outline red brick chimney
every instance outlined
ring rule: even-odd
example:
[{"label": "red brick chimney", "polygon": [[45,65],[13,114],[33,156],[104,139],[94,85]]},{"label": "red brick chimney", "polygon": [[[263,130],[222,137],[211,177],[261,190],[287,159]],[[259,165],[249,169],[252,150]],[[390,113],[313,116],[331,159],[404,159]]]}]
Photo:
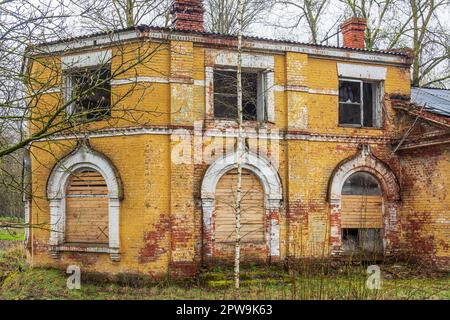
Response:
[{"label": "red brick chimney", "polygon": [[173,17],[172,23],[174,28],[178,30],[187,30],[200,32],[204,32],[204,11],[203,0],[174,0],[171,10]]},{"label": "red brick chimney", "polygon": [[353,17],[348,19],[343,23],[342,23],[340,27],[343,35],[343,45],[344,47],[364,49],[365,45],[364,36],[367,25],[367,19]]}]

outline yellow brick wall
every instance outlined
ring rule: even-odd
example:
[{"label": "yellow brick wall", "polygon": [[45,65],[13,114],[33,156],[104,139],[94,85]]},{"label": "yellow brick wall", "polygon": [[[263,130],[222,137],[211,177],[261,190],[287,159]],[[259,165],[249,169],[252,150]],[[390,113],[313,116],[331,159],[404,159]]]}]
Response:
[{"label": "yellow brick wall", "polygon": [[[89,139],[93,148],[109,157],[117,168],[123,181],[125,196],[121,204],[120,235],[122,256],[119,263],[111,262],[108,255],[63,253],[60,260],[53,260],[46,249],[50,233],[46,230],[33,229],[33,264],[48,265],[63,267],[71,263],[81,263],[86,270],[111,273],[136,272],[157,275],[167,273],[170,263],[201,263],[202,214],[200,202],[200,185],[208,164],[178,164],[173,162],[174,150],[178,144],[167,135],[136,135],[132,136],[96,138]],[[116,78],[121,79],[138,77],[155,77],[176,80],[169,83],[145,83],[115,85],[112,89],[114,107],[110,120],[87,125],[87,129],[152,125],[190,128],[196,120],[204,120],[206,88],[201,85],[205,78],[205,49],[190,42],[175,42],[160,44],[144,42],[114,49],[113,70],[123,69],[139,57],[148,54],[144,60]],[[327,256],[329,252],[329,206],[326,199],[329,178],[339,162],[358,153],[358,143],[291,140],[281,140],[278,149],[269,144],[269,152],[278,152],[280,163],[278,169],[283,185],[283,203],[280,236],[282,257]],[[275,128],[308,134],[317,134],[357,136],[389,136],[394,133],[396,115],[387,100],[385,108],[387,122],[384,130],[343,128],[338,126],[338,97],[335,93],[338,89],[337,61],[312,57],[305,54],[287,52],[275,55]],[[33,149],[33,186],[35,194],[31,212],[34,224],[49,222],[48,202],[45,198],[45,186],[50,171],[56,162],[74,147],[73,142],[60,141],[50,143],[38,142]],[[429,203],[439,206],[432,224],[426,226],[426,232],[435,236],[437,255],[448,256],[448,236],[437,235],[439,215],[448,201],[437,201],[436,195],[428,194],[421,200],[407,200],[403,213],[405,219],[412,212]],[[388,66],[385,93],[409,93],[408,69]],[[440,177],[431,182],[442,197],[449,186],[443,177],[448,176],[448,150],[436,164]],[[390,165],[397,176],[401,171],[397,156],[391,157],[389,146],[373,145],[375,155]],[[39,110],[49,110],[60,102],[59,94],[46,94],[38,103]],[[46,70],[36,65],[33,70],[48,78]],[[418,192],[422,185],[414,183],[408,193]],[[250,150],[256,150],[256,142],[249,139]],[[207,149],[210,139],[205,138],[203,149]],[[227,142],[231,148],[235,141],[231,139]],[[51,147],[51,152],[43,151]]]},{"label": "yellow brick wall", "polygon": [[31,256],[32,261],[35,266],[51,265],[57,267],[65,268],[71,264],[80,264],[83,271],[116,273],[129,272],[160,276],[167,271],[170,254],[170,231],[169,226],[170,196],[170,165],[169,138],[165,136],[134,136],[132,137],[121,137],[90,139],[91,146],[109,158],[117,169],[123,182],[124,198],[120,206],[120,229],[121,257],[120,263],[112,263],[108,254],[79,254],[66,252],[61,254],[61,258],[56,260],[51,257],[46,247],[49,239],[49,209],[45,191],[48,176],[56,161],[72,149],[74,145],[67,141],[63,141],[48,143],[43,142],[37,143],[32,149],[32,168],[33,176],[32,181],[34,195],[31,208],[32,218],[32,223],[45,226],[44,229],[32,228],[33,249]]}]

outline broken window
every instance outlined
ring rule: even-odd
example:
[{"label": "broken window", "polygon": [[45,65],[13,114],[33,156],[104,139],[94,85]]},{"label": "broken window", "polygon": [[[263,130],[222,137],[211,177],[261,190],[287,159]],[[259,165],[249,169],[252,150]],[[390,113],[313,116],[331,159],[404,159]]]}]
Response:
[{"label": "broken window", "polygon": [[380,84],[375,82],[367,82],[359,80],[339,80],[339,125],[348,125],[362,127],[380,127],[381,123],[381,108],[379,100],[380,88]]},{"label": "broken window", "polygon": [[379,186],[378,181],[370,174],[366,172],[357,172],[349,177],[344,183],[342,191],[342,195],[353,195],[368,196],[366,195],[373,196],[381,196],[381,190]]},{"label": "broken window", "polygon": [[[218,70],[214,70],[214,118],[234,120],[237,119],[237,71]],[[265,120],[264,77],[262,73],[258,72],[242,72],[243,112],[243,120],[250,121],[261,121]]]},{"label": "broken window", "polygon": [[382,204],[383,206],[382,192],[378,181],[370,174],[366,172],[357,172],[350,176],[345,182],[342,189],[341,223],[342,229],[342,241],[344,253],[348,254],[377,255],[382,254],[383,250],[383,243],[382,239],[383,229],[383,215]]},{"label": "broken window", "polygon": [[81,120],[100,120],[110,115],[111,109],[111,86],[109,80],[111,76],[110,68],[104,67],[106,68],[89,68],[71,71],[67,77],[69,93],[67,98],[74,100],[71,109],[71,116]]},{"label": "broken window", "polygon": [[370,228],[362,228],[358,229],[354,228],[342,228],[342,240],[344,253],[351,254],[362,254],[369,255],[378,254],[382,254],[383,250],[382,237],[382,229]]}]

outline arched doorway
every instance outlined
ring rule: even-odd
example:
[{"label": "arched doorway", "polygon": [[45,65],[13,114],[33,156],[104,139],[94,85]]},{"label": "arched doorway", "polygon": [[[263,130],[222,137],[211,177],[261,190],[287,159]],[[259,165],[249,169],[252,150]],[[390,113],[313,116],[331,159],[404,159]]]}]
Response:
[{"label": "arched doorway", "polygon": [[[242,158],[244,197],[244,217],[243,222],[245,222],[244,231],[248,235],[243,239],[248,242],[242,246],[241,253],[243,257],[242,262],[255,260],[267,262],[279,260],[280,254],[280,215],[282,195],[281,181],[277,171],[267,159],[251,152],[246,152]],[[219,158],[207,169],[203,179],[201,193],[203,217],[203,257],[206,264],[214,263],[221,260],[229,260],[234,254],[232,242],[225,244],[225,240],[232,234],[233,204],[234,194],[232,186],[236,184],[235,180],[237,164],[237,157],[235,152]]]},{"label": "arched doorway", "polygon": [[[268,246],[266,240],[264,190],[258,178],[250,171],[244,169],[242,173],[241,204],[241,249],[243,260],[250,261],[265,261],[268,256]],[[215,251],[214,254],[216,260],[221,259],[229,260],[233,258],[234,254],[234,245],[236,237],[235,227],[236,223],[235,219],[236,205],[237,169],[229,171],[219,179],[216,189],[216,203],[214,215],[214,228],[213,235]]]},{"label": "arched doorway", "polygon": [[347,255],[363,255],[367,256],[380,255],[383,253],[383,203],[382,190],[376,178],[367,172],[361,171],[353,174],[345,181],[342,189],[341,206],[341,220],[343,253]]}]

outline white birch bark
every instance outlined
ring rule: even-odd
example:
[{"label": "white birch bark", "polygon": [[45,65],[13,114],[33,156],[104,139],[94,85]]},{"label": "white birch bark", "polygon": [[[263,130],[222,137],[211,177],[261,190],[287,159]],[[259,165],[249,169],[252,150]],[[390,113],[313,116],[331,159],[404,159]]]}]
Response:
[{"label": "white birch bark", "polygon": [[238,42],[237,77],[237,93],[238,127],[237,150],[237,183],[235,203],[236,233],[235,251],[234,272],[234,278],[235,288],[239,290],[240,284],[240,253],[241,209],[242,160],[244,152],[243,125],[243,112],[242,99],[243,95],[242,88],[242,40],[243,18],[243,0],[238,0],[238,33],[237,31]]}]

